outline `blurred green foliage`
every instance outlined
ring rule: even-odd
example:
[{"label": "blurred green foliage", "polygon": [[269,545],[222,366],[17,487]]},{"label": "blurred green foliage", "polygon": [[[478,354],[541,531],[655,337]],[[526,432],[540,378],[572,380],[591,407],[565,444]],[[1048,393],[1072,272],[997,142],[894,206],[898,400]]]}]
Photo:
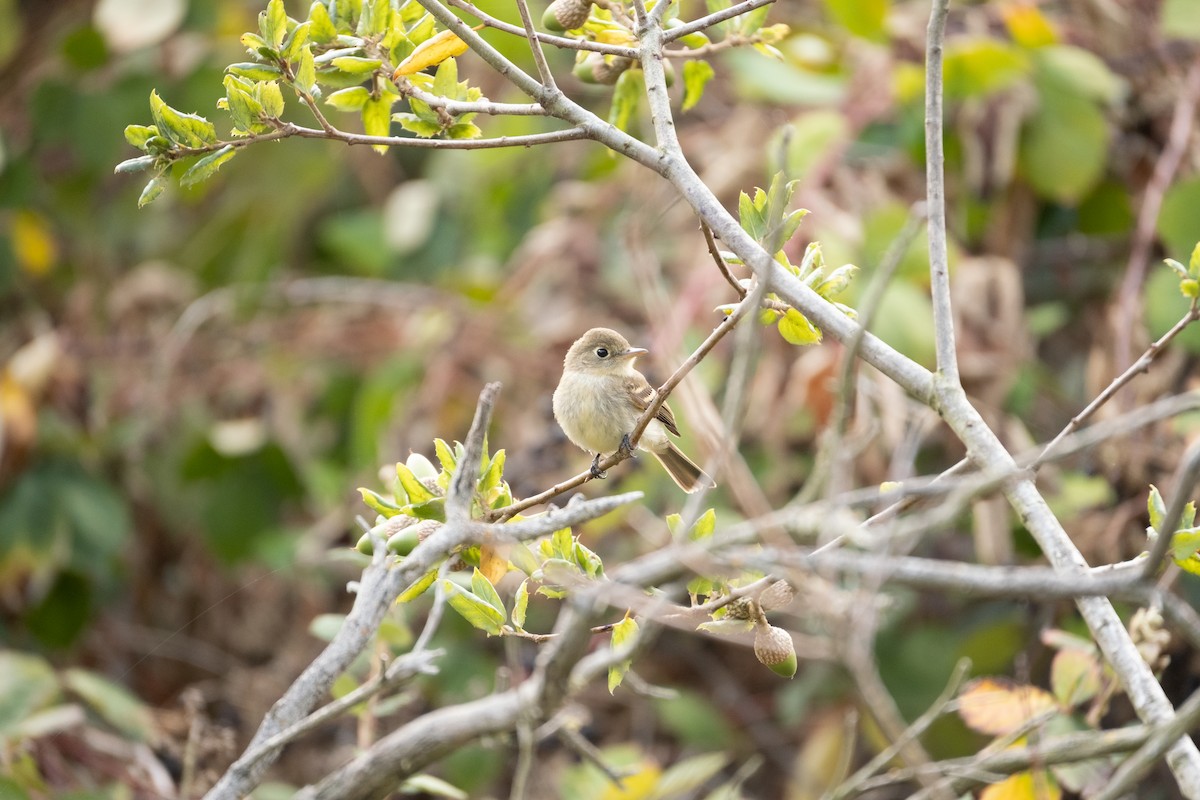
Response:
[{"label": "blurred green foliage", "polygon": [[[184,164],[154,206],[137,210],[143,183],[111,170],[135,153],[121,136],[126,124],[149,121],[147,99],[155,90],[171,107],[216,119],[225,66],[247,58],[237,36],[257,28],[258,0],[183,3],[179,27],[129,49],[82,6],[43,16],[12,0],[0,0],[0,66],[7,77],[0,113],[0,416],[0,641],[0,734],[8,742],[28,738],[26,726],[78,719],[140,741],[143,709],[101,673],[137,685],[146,648],[110,635],[128,623],[151,625],[161,640],[194,622],[198,610],[240,594],[254,568],[281,567],[290,581],[321,583],[296,565],[307,543],[350,545],[349,520],[361,510],[353,485],[376,485],[375,470],[440,437],[463,436],[479,385],[499,371],[508,383],[492,441],[507,448],[506,478],[522,492],[573,471],[538,404],[552,388],[565,329],[595,315],[637,328],[667,319],[648,310],[632,280],[626,240],[640,215],[663,204],[641,172],[588,145],[472,152],[370,151],[299,139],[248,148],[205,181],[180,188]],[[1128,30],[1096,30],[1069,10],[1016,3],[965,3],[971,35],[952,32],[946,54],[951,246],[955,270],[990,254],[1014,260],[1027,302],[1002,338],[1032,340],[991,404],[1039,437],[1051,434],[1090,397],[1083,377],[1096,345],[1078,334],[1113,304],[1145,183],[1169,125],[1173,87],[1158,63],[1114,62],[1105,41],[1200,39],[1200,17],[1194,0],[1164,0],[1160,21],[1133,19]],[[784,257],[800,262],[810,241],[819,239],[824,263],[863,268],[844,300],[853,306],[923,191],[923,75],[912,5],[882,0],[814,0],[773,6],[768,21],[792,25],[775,58],[742,48],[712,56],[713,73],[683,66],[677,99],[696,103],[678,119],[687,149],[702,156],[729,207],[781,169],[802,202],[821,200]],[[901,599],[877,641],[880,674],[910,719],[940,692],[958,656],[971,655],[979,672],[1003,673],[1036,646],[1032,625],[1009,606],[930,608]],[[743,450],[773,502],[784,502],[806,471],[824,417],[818,398],[800,409],[773,405],[784,392],[763,378],[764,419],[750,419]],[[874,323],[875,333],[922,364],[934,361],[923,236],[906,249]],[[692,754],[737,749],[739,723],[694,685],[696,673],[664,663],[660,671],[685,690],[652,711],[663,736]],[[420,686],[423,703],[450,702],[489,692],[504,655],[452,614],[435,644],[449,649],[441,674]],[[1146,482],[1100,460],[1066,469],[1054,498],[1068,523],[1085,524],[1089,510],[1118,504]],[[844,675],[808,664],[787,689],[752,687],[792,730],[850,695]],[[1166,191],[1154,229],[1162,255],[1184,260],[1200,236],[1200,182],[1186,165]],[[650,236],[672,297],[685,285],[704,309],[731,300],[724,282],[688,283],[711,266],[690,261],[691,222]],[[332,293],[316,302],[279,293],[285,283],[333,277],[386,280],[397,305],[376,316],[333,309],[366,305]],[[508,773],[507,752],[483,746],[454,755],[442,773],[461,788],[485,793]],[[1188,310],[1177,275],[1154,266],[1142,298],[1149,333],[1159,336]],[[25,385],[10,375],[14,354],[48,329],[63,343],[42,386]],[[607,560],[634,552],[625,517],[583,532]],[[978,748],[954,721],[939,723],[927,745],[938,757]],[[766,346],[764,357],[783,374],[821,353]],[[507,117],[486,121],[489,137],[539,131],[537,119]],[[145,687],[150,704],[171,704],[192,673]],[[571,84],[570,91],[603,115],[613,101],[612,89]],[[620,477],[649,491],[650,506],[678,502],[642,470]],[[20,798],[34,770],[27,754],[0,787]],[[524,42],[488,32],[488,40],[532,71]],[[388,646],[406,647],[424,599],[407,611]],[[632,747],[626,755],[652,786],[664,767]],[[958,457],[930,444],[919,464],[934,470]],[[683,319],[692,344],[713,320],[697,312]],[[486,80],[480,61],[461,57],[459,79]],[[634,131],[645,111],[626,100],[616,110]],[[726,372],[707,362],[698,374],[718,392]],[[512,3],[489,0],[483,10],[515,23]],[[1193,326],[1177,342],[1191,354],[1200,353],[1200,333]],[[1017,558],[1037,556],[1026,534],[1014,529]],[[551,66],[568,75],[571,53],[550,50]],[[499,83],[486,86],[491,100],[520,101]],[[555,233],[554,259],[530,245]],[[581,768],[564,777],[564,787],[593,782]],[[93,674],[62,667],[70,662],[107,665]],[[544,630],[548,611],[536,599],[530,614]],[[233,443],[222,436],[249,420],[250,430]],[[703,3],[684,2],[681,15],[702,14]],[[336,539],[317,523],[339,519]],[[287,3],[295,16],[311,4]]]}]

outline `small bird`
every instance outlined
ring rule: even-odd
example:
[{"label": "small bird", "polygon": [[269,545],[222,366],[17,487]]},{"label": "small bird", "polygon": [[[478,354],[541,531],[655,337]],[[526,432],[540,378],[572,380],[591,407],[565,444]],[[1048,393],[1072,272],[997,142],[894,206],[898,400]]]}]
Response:
[{"label": "small bird", "polygon": [[[656,398],[657,393],[644,376],[634,368],[635,357],[649,352],[643,348],[632,347],[626,339],[615,331],[605,328],[595,328],[588,331],[573,344],[566,354],[563,375],[553,395],[553,410],[555,418],[570,440],[579,447],[596,455],[592,465],[593,476],[602,477],[598,467],[601,454],[630,449],[629,437],[641,415]],[[673,413],[664,402],[639,439],[638,447],[653,454],[678,486],[688,493],[715,486],[713,480],[675,446],[667,434],[680,435]]]}]

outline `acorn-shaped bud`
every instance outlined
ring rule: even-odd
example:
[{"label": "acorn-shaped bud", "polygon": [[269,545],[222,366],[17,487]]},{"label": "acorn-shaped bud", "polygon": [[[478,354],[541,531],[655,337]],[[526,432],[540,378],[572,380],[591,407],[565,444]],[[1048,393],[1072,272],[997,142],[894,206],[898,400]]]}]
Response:
[{"label": "acorn-shaped bud", "polygon": [[791,603],[795,596],[795,592],[787,581],[778,580],[766,588],[759,597],[759,603],[764,612],[774,611],[785,607]]},{"label": "acorn-shaped bud", "polygon": [[587,21],[592,5],[591,0],[554,0],[546,10],[542,18],[543,26],[548,30],[556,32],[563,32],[579,28]]},{"label": "acorn-shaped bud", "polygon": [[754,650],[756,658],[775,673],[783,677],[792,678],[797,670],[797,659],[792,638],[786,631],[769,625],[758,625],[755,632]]},{"label": "acorn-shaped bud", "polygon": [[631,59],[618,56],[606,56],[600,53],[590,52],[584,59],[576,63],[573,72],[583,83],[607,85],[615,84],[620,75],[631,67],[633,63]]}]

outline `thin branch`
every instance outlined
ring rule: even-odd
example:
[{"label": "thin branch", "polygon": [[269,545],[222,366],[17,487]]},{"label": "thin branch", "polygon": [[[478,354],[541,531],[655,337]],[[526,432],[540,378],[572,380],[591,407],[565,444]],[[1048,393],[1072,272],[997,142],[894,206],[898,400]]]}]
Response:
[{"label": "thin branch", "polygon": [[1165,195],[1187,151],[1200,99],[1200,54],[1191,63],[1178,95],[1166,143],[1157,159],[1150,179],[1143,194],[1126,271],[1119,290],[1119,302],[1114,361],[1118,364],[1127,362],[1131,354],[1131,336],[1141,309],[1141,290],[1156,234],[1156,225]]},{"label": "thin branch", "polygon": [[1153,733],[1149,740],[1117,769],[1101,791],[1093,796],[1091,800],[1118,800],[1130,792],[1149,770],[1167,751],[1179,737],[1186,735],[1200,725],[1200,692],[1195,692],[1178,709],[1175,718]]},{"label": "thin branch", "polygon": [[917,203],[911,208],[905,226],[892,242],[863,293],[857,307],[859,327],[845,346],[838,378],[838,395],[833,418],[821,438],[821,444],[811,472],[795,502],[805,503],[815,499],[828,479],[840,452],[853,407],[859,350],[864,336],[870,329],[892,277],[921,228],[921,223],[925,216],[924,204]]},{"label": "thin branch", "polygon": [[542,84],[548,89],[553,90],[557,88],[553,74],[549,67],[530,14],[526,0],[515,0],[524,28],[524,33],[528,41]]},{"label": "thin branch", "polygon": [[480,465],[484,454],[484,444],[497,396],[501,385],[494,382],[486,384],[480,395],[473,420],[464,444],[464,452],[448,489],[445,504],[447,522],[465,522],[471,517],[471,507],[474,500]]},{"label": "thin branch", "polygon": [[[669,30],[664,37],[664,43],[669,43],[683,37],[706,29],[721,22],[728,20],[774,2],[776,0],[743,0],[743,2],[737,3],[726,8]],[[666,0],[663,0],[663,6],[667,4]]]},{"label": "thin branch", "polygon": [[1145,352],[1081,411],[1075,416],[1045,448],[1040,456],[1031,466],[1036,468],[1049,457],[1058,444],[1082,425],[1098,410],[1139,374],[1147,371],[1154,360],[1165,351],[1166,346],[1180,333],[1193,322],[1200,318],[1200,300],[1193,299],[1189,309],[1179,321],[1160,338],[1149,346]]},{"label": "thin branch", "polygon": [[1186,507],[1189,502],[1200,475],[1200,442],[1191,445],[1177,468],[1170,502],[1167,508],[1146,562],[1143,575],[1146,580],[1152,580],[1156,575],[1169,549]]},{"label": "thin branch", "polygon": [[[473,139],[428,139],[412,137],[386,136],[376,136],[346,132],[336,129],[332,132],[300,126],[292,123],[283,123],[278,136],[267,134],[259,137],[259,141],[290,137],[311,138],[341,141],[349,145],[380,145],[412,148],[466,150],[489,149],[509,147],[524,147],[589,138],[589,133],[582,128],[576,127],[563,130],[513,136]],[[210,149],[220,149],[216,144]]]},{"label": "thin branch", "polygon": [[731,273],[728,265],[722,256],[711,229],[705,220],[701,217],[700,226],[703,233],[708,251],[721,274],[732,287],[741,299],[745,298],[748,290]]},{"label": "thin branch", "polygon": [[484,99],[476,101],[458,101],[432,94],[415,86],[405,76],[394,82],[402,95],[417,99],[434,108],[440,108],[452,115],[476,113],[497,116],[548,116],[548,112],[538,103],[525,104],[499,103]]},{"label": "thin branch", "polygon": [[[558,36],[536,31],[536,38],[540,42],[564,49],[589,51],[635,59],[639,56],[637,49],[632,47],[604,44],[587,40]],[[466,0],[446,0],[449,4],[475,17],[489,27],[515,36],[526,37],[526,32],[523,28],[493,17]]]},{"label": "thin branch", "polygon": [[939,718],[944,714],[956,695],[959,688],[968,675],[971,664],[969,659],[963,658],[958,661],[945,688],[935,701],[905,730],[903,734],[869,761],[822,800],[841,800],[857,792],[861,785],[894,760],[905,743],[918,739]]},{"label": "thin branch", "polygon": [[544,85],[529,75],[485,40],[474,30],[455,15],[438,0],[417,0],[419,4],[447,29],[452,31],[490,66],[530,97],[544,103],[545,97],[559,94],[556,90]]},{"label": "thin branch", "polygon": [[[1034,767],[1043,767],[1074,763],[1127,752],[1141,746],[1157,729],[1153,726],[1144,725],[1105,731],[1091,731],[1067,734],[1040,742],[1036,745],[1007,749],[983,757],[977,756],[944,760],[924,768],[935,774],[949,775],[952,788],[961,791],[975,785],[995,781],[998,776],[1006,776]],[[863,784],[864,792],[914,780],[917,769],[899,769]]]},{"label": "thin branch", "polygon": [[945,29],[950,0],[934,0],[927,31],[926,56],[925,130],[928,230],[931,287],[938,372],[946,382],[955,385],[959,383],[953,316],[950,291],[946,223],[943,132],[944,119],[943,102],[943,53]]},{"label": "thin branch", "polygon": [[[633,6],[638,24],[637,29],[639,58],[643,72],[647,102],[658,148],[666,154],[681,155],[681,149],[673,118],[663,62],[664,32],[659,16],[647,12],[643,0],[633,0]],[[665,7],[670,0],[660,0],[655,9]]]}]

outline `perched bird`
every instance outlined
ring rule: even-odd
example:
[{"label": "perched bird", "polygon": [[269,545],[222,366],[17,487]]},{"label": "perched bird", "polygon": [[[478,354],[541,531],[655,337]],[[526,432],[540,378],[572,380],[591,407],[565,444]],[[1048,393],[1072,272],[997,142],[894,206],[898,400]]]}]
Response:
[{"label": "perched bird", "polygon": [[[596,455],[592,465],[593,474],[599,477],[599,460],[602,454],[631,449],[629,438],[640,416],[656,398],[657,393],[644,376],[634,368],[635,358],[649,351],[634,347],[617,332],[606,328],[596,328],[588,331],[571,346],[564,360],[564,372],[553,397],[553,415],[570,440],[579,447]],[[664,403],[638,440],[638,447],[653,454],[680,488],[689,493],[716,486],[713,480],[675,446],[667,434],[680,435],[673,413]]]}]

